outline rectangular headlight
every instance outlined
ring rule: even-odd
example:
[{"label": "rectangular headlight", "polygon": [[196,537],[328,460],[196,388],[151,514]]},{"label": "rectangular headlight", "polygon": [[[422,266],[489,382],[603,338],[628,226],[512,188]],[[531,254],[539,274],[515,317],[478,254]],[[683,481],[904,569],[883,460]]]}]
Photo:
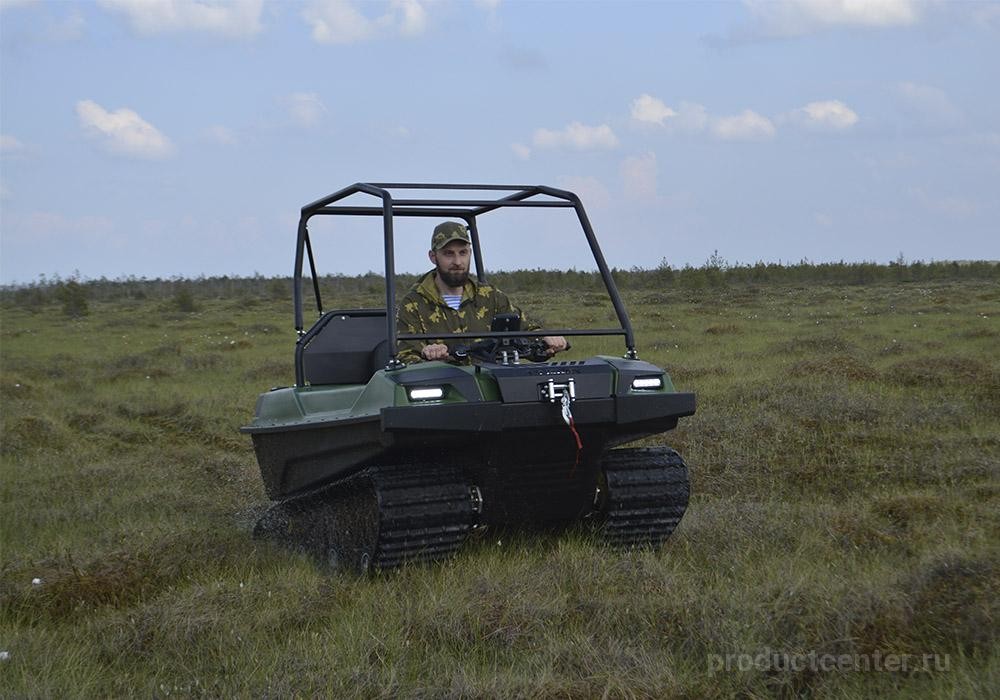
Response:
[{"label": "rectangular headlight", "polygon": [[409,389],[408,393],[410,400],[434,400],[443,398],[444,390],[442,387],[420,387]]},{"label": "rectangular headlight", "polygon": [[663,381],[661,376],[647,376],[645,377],[636,377],[632,383],[632,389],[647,389],[659,389],[663,387]]}]

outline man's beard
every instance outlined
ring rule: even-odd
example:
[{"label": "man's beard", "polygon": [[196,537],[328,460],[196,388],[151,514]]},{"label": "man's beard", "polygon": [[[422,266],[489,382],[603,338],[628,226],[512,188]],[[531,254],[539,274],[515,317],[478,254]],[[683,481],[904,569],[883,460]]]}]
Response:
[{"label": "man's beard", "polygon": [[467,270],[447,271],[440,268],[438,270],[438,275],[445,285],[451,288],[459,288],[464,286],[468,279],[469,275],[469,271]]}]

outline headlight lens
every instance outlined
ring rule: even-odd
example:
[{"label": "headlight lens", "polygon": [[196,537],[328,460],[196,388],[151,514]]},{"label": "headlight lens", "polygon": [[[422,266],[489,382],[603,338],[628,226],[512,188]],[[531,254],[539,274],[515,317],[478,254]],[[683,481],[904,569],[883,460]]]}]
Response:
[{"label": "headlight lens", "polygon": [[661,376],[648,376],[644,377],[637,377],[632,381],[632,390],[646,390],[661,389],[663,386],[663,380]]},{"label": "headlight lens", "polygon": [[408,393],[410,400],[416,401],[429,400],[435,400],[443,398],[444,394],[444,389],[441,387],[420,387],[408,389]]}]

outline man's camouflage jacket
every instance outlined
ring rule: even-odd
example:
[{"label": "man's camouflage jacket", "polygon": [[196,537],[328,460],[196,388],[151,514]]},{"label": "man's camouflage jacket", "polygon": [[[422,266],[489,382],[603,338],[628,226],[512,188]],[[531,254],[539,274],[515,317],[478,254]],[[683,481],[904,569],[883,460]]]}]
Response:
[{"label": "man's camouflage jacket", "polygon": [[[512,307],[510,300],[503,292],[490,285],[477,283],[470,277],[465,283],[459,309],[453,309],[446,304],[435,282],[436,270],[431,270],[419,279],[401,300],[397,317],[397,332],[420,334],[441,333],[441,339],[422,341],[399,341],[399,359],[407,363],[423,362],[420,351],[424,345],[438,342],[447,343],[447,334],[489,330],[494,316],[501,313],[520,312]],[[530,324],[521,313],[522,319],[521,327],[528,330],[540,328],[537,324]],[[463,342],[472,343],[471,339]]]}]

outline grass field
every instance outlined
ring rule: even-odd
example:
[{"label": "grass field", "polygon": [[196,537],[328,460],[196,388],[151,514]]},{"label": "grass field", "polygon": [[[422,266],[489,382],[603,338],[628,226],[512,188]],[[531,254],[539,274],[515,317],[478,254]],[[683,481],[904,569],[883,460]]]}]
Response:
[{"label": "grass field", "polygon": [[[835,287],[742,286],[696,291],[653,289],[626,292],[643,358],[667,367],[679,389],[698,392],[699,412],[661,440],[686,456],[693,478],[691,506],[671,540],[659,552],[606,550],[585,531],[539,536],[484,532],[447,563],[364,578],[328,574],[304,557],[252,539],[249,531],[265,500],[250,443],[237,429],[250,418],[257,393],[293,381],[291,314],[287,303],[249,297],[200,301],[196,312],[180,312],[167,300],[98,301],[83,318],[68,320],[58,307],[2,308],[2,452],[0,466],[0,697],[182,696],[529,697],[989,697],[1000,687],[1000,287],[991,281]],[[519,301],[551,322],[608,324],[608,310],[591,294],[518,293]],[[579,341],[571,356],[623,350],[609,341]],[[338,301],[346,308],[378,301],[362,295]]]}]

